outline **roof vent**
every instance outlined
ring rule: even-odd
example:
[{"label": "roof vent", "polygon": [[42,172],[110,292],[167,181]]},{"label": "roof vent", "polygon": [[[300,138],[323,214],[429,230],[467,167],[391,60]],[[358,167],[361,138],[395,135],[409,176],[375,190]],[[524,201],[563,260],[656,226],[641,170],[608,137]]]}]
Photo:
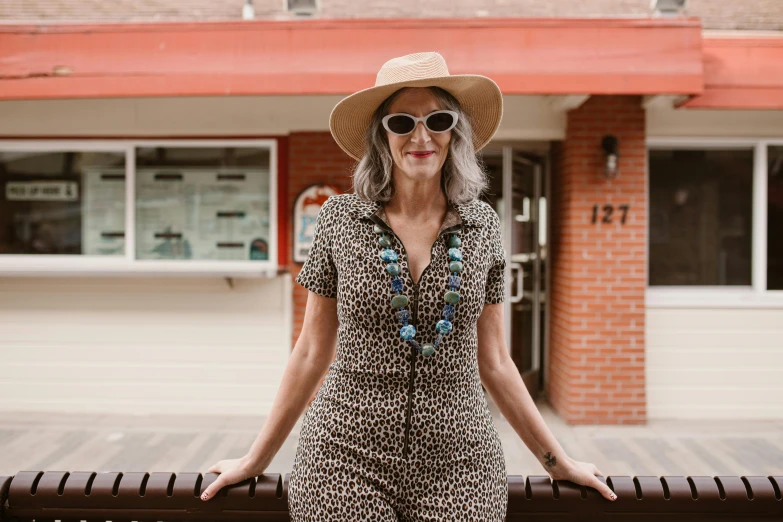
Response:
[{"label": "roof vent", "polygon": [[655,9],[655,16],[667,17],[677,16],[681,10],[685,8],[686,0],[651,0],[651,9]]},{"label": "roof vent", "polygon": [[255,18],[255,14],[253,5],[252,0],[245,0],[242,11],[242,18],[245,20],[251,20]]},{"label": "roof vent", "polygon": [[284,0],[286,11],[298,16],[312,16],[318,13],[320,6],[320,0]]}]

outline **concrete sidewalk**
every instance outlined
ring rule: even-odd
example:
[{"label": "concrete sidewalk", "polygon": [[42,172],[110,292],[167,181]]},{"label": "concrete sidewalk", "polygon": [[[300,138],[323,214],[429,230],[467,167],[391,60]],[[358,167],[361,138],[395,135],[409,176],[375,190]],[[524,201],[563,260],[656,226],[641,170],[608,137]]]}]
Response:
[{"label": "concrete sidewalk", "polygon": [[[0,418],[0,474],[14,474],[24,470],[205,472],[210,465],[221,459],[240,457],[246,452],[263,424],[263,417],[203,416],[127,416],[78,414],[4,413]],[[595,463],[605,475],[708,475],[783,475],[783,421],[650,421],[646,426],[569,426],[558,417],[544,401],[539,401],[538,406],[548,425],[569,455],[577,460]],[[545,471],[511,427],[499,414],[490,401],[505,452],[508,473],[522,475],[546,475]],[[295,452],[300,424],[297,425],[267,470],[271,473],[290,473]]]}]

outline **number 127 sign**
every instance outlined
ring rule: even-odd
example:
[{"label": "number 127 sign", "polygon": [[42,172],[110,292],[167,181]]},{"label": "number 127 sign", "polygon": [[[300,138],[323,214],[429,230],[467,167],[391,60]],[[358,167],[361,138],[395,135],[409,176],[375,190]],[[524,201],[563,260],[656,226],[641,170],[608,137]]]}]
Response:
[{"label": "number 127 sign", "polygon": [[630,205],[626,204],[615,206],[611,204],[606,204],[602,206],[595,204],[592,211],[592,224],[596,224],[600,216],[601,223],[608,224],[614,223],[612,217],[616,207],[620,214],[620,224],[623,225],[625,224]]}]

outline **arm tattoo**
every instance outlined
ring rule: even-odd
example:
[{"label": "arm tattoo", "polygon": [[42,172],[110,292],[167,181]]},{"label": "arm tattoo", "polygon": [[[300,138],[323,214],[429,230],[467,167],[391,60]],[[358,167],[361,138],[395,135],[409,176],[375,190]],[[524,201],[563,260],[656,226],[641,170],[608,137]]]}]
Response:
[{"label": "arm tattoo", "polygon": [[546,461],[546,465],[550,467],[554,467],[557,463],[557,459],[556,457],[551,455],[551,452],[547,452],[544,456],[547,460]]}]

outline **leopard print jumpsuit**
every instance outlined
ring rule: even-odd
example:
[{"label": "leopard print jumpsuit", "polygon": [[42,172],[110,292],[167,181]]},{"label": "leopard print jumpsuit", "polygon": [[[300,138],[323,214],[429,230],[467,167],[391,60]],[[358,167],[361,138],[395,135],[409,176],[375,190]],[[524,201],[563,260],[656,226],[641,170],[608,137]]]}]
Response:
[{"label": "leopard print jumpsuit", "polygon": [[[505,521],[508,494],[506,468],[501,443],[482,389],[477,360],[477,321],[484,304],[504,301],[505,261],[498,216],[491,206],[479,199],[465,205],[451,205],[431,251],[431,261],[416,284],[412,281],[404,248],[389,226],[381,203],[364,201],[354,194],[330,195],[318,214],[311,251],[295,281],[319,295],[337,299],[338,333],[337,353],[319,390],[304,416],[288,489],[289,512],[293,522],[356,521]],[[452,331],[443,337],[434,354],[426,358],[399,336],[400,323],[390,301],[394,293],[373,225],[385,228],[400,259],[402,281],[418,342],[433,342],[436,336],[434,325],[441,317],[449,273],[446,241],[450,231],[460,230],[464,263]]]}]

